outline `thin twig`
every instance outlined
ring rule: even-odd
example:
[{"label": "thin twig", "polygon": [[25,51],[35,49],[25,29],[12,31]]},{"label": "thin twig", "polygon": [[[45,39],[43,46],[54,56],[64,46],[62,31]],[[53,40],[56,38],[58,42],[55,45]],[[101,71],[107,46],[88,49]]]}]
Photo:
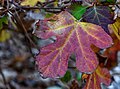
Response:
[{"label": "thin twig", "polygon": [[116,7],[120,9],[119,5],[116,5]]},{"label": "thin twig", "polygon": [[7,82],[4,75],[2,71],[1,64],[1,59],[0,62],[0,73],[3,79],[4,85],[5,85],[5,89],[8,89],[7,84]]},{"label": "thin twig", "polygon": [[35,58],[35,56],[32,51],[31,49],[32,48],[30,43],[29,45],[29,40],[25,35],[26,45],[28,45],[29,52],[30,52],[33,58]]},{"label": "thin twig", "polygon": [[25,33],[25,36],[29,39],[30,43],[31,43],[35,46],[33,47],[39,48],[37,46],[32,40],[29,36],[25,27],[21,20],[19,15],[18,14],[16,10],[15,11],[15,12],[21,25]]},{"label": "thin twig", "polygon": [[10,5],[9,4],[9,0],[7,0],[7,8],[8,10]]}]

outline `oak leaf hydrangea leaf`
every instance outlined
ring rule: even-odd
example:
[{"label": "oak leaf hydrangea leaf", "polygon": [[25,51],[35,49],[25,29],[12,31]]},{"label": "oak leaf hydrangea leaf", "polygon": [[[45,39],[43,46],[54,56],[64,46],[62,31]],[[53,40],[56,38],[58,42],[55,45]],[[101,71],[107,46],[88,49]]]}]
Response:
[{"label": "oak leaf hydrangea leaf", "polygon": [[108,7],[106,6],[94,6],[94,7],[87,9],[86,13],[84,15],[84,19],[85,21],[99,25],[109,34],[108,25],[108,24],[112,24],[114,21],[113,20],[113,16],[112,16],[110,11]]},{"label": "oak leaf hydrangea leaf", "polygon": [[[41,30],[36,30],[36,35],[41,38],[46,39],[51,37],[54,36],[57,38],[55,42],[41,48],[40,52],[36,57],[37,64],[38,66],[38,70],[42,73],[44,77],[50,77],[52,78],[64,75],[67,69],[68,65],[68,60],[70,56],[70,55],[74,53],[76,57],[76,66],[79,71],[84,72],[93,72],[96,68],[98,64],[97,58],[95,54],[92,50],[90,46],[93,44],[98,47],[101,48],[106,48],[112,45],[112,40],[110,36],[105,32],[104,31],[101,27],[91,23],[81,22],[76,21],[76,20],[71,14],[66,11],[64,11],[59,14],[52,17],[54,20],[53,21],[41,22]],[[45,25],[42,25],[43,24]]]},{"label": "oak leaf hydrangea leaf", "polygon": [[108,86],[109,84],[110,86],[111,78],[109,71],[105,68],[101,68],[99,65],[98,68],[97,67],[96,71],[89,75],[86,81],[86,84],[84,88],[82,89],[101,89],[101,83],[103,83]]}]

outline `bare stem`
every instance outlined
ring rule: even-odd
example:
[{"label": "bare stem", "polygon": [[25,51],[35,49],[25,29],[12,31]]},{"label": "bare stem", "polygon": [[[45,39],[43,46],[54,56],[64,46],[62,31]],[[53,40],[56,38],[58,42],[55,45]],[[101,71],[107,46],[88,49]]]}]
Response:
[{"label": "bare stem", "polygon": [[20,18],[20,17],[15,9],[15,12],[21,25],[25,33],[25,36],[29,39],[30,43],[31,43],[35,46],[34,47],[38,48],[36,45],[29,36],[25,27],[23,23]]},{"label": "bare stem", "polygon": [[[6,80],[4,74],[3,74],[1,66],[0,67],[0,73],[3,79],[4,85],[5,85],[5,89],[8,89]],[[1,64],[1,59],[0,61],[0,66]]]}]

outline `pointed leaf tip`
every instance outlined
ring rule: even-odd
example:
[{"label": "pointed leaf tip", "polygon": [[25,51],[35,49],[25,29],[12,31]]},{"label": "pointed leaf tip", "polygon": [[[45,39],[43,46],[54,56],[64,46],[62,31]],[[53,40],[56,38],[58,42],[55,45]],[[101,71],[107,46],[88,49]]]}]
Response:
[{"label": "pointed leaf tip", "polygon": [[80,72],[93,72],[96,68],[98,64],[98,62],[97,58],[95,54],[91,48],[91,44],[93,44],[100,48],[105,48],[111,46],[112,40],[111,38],[101,27],[94,24],[82,22],[76,22],[75,18],[72,15],[65,11],[64,11],[59,14],[54,16],[54,21],[48,21],[46,22],[47,26],[48,29],[44,31],[42,28],[42,30],[40,29],[37,31],[36,32],[40,31],[44,32],[44,35],[40,34],[37,34],[38,37],[48,38],[52,36],[56,36],[57,38],[57,39],[54,43],[47,45],[49,46],[42,47],[41,51],[40,52],[37,56],[36,58],[38,66],[38,70],[44,75],[42,76],[48,77],[55,78],[53,77],[63,76],[65,73],[67,69],[68,65],[68,60],[71,54],[74,53],[76,57],[76,66]]}]

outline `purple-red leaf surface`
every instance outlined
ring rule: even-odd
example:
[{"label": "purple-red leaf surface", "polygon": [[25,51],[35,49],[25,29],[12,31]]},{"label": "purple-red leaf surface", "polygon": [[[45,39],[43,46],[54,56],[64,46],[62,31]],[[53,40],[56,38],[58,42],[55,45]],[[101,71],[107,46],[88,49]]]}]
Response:
[{"label": "purple-red leaf surface", "polygon": [[88,22],[96,24],[102,26],[102,27],[109,35],[108,24],[110,24],[114,22],[113,20],[113,16],[112,16],[110,11],[108,7],[106,6],[94,6],[94,7],[87,9],[87,10],[84,16],[84,19]]},{"label": "purple-red leaf surface", "polygon": [[101,83],[102,83],[108,86],[109,84],[110,86],[111,78],[109,71],[105,68],[101,68],[99,65],[98,68],[97,67],[96,71],[89,75],[89,76],[86,81],[86,85],[85,85],[84,89],[101,89]]},{"label": "purple-red leaf surface", "polygon": [[[37,64],[38,66],[38,70],[42,73],[44,77],[50,77],[52,78],[64,75],[67,69],[68,65],[68,60],[70,56],[70,55],[74,53],[76,57],[76,66],[79,71],[84,72],[93,72],[96,68],[98,64],[98,62],[97,58],[95,54],[92,50],[90,46],[93,44],[98,47],[101,48],[106,48],[112,45],[112,40],[110,36],[105,32],[104,31],[101,27],[94,24],[82,22],[78,22],[71,14],[66,11],[64,11],[59,14],[52,17],[53,21],[51,21],[41,22],[40,26],[41,29],[36,31],[36,35],[41,38],[46,39],[51,37],[52,36],[56,36],[56,38],[57,38],[55,42],[50,44],[46,46],[41,48],[40,52],[36,57]],[[44,26],[42,25],[43,23],[44,25]]]}]

